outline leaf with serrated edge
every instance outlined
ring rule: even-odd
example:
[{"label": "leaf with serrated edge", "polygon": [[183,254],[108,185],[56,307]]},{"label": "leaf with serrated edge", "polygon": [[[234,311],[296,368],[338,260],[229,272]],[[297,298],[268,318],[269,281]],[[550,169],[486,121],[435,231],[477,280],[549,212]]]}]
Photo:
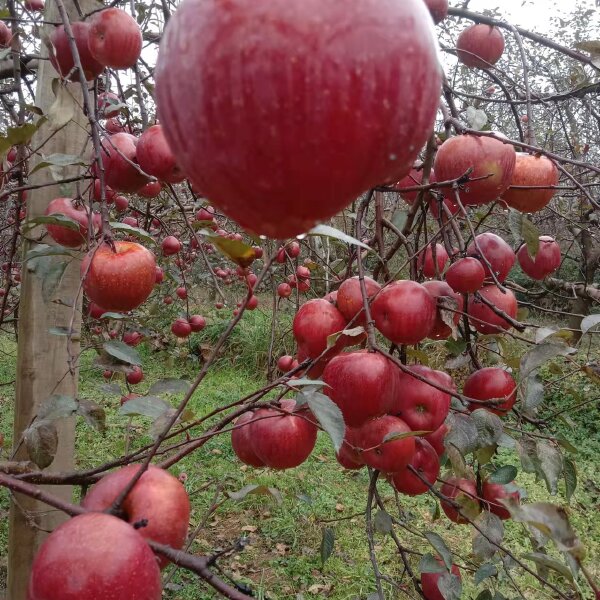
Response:
[{"label": "leaf with serrated edge", "polygon": [[550,360],[558,356],[566,356],[574,353],[578,350],[569,346],[562,341],[556,340],[546,341],[533,347],[522,356],[520,363],[520,377],[522,381],[527,377],[535,370]]},{"label": "leaf with serrated edge", "polygon": [[448,571],[448,570],[444,565],[440,564],[432,554],[426,552],[422,557],[419,563],[418,570],[421,573],[444,573]]},{"label": "leaf with serrated edge", "polygon": [[103,344],[103,349],[111,356],[122,362],[132,365],[141,365],[142,363],[141,357],[137,351],[123,342],[116,340],[111,340]]},{"label": "leaf with serrated edge", "polygon": [[442,559],[447,569],[450,570],[452,566],[452,556],[451,552],[442,537],[438,534],[434,532],[425,532],[424,535],[430,544]]},{"label": "leaf with serrated edge", "polygon": [[512,482],[516,477],[518,472],[517,468],[511,465],[506,465],[501,467],[495,471],[487,478],[490,483],[504,484],[504,485]]},{"label": "leaf with serrated edge", "polygon": [[494,564],[487,562],[489,563],[484,563],[479,567],[474,576],[474,581],[475,585],[479,585],[486,579],[491,577],[495,577],[498,573],[496,566]]},{"label": "leaf with serrated edge", "polygon": [[315,390],[300,392],[313,414],[330,437],[337,453],[340,449],[345,435],[345,426],[342,413],[338,406],[328,397],[321,393]]},{"label": "leaf with serrated edge", "polygon": [[460,600],[462,593],[462,584],[460,578],[452,573],[445,573],[437,581],[438,589],[445,600]]}]

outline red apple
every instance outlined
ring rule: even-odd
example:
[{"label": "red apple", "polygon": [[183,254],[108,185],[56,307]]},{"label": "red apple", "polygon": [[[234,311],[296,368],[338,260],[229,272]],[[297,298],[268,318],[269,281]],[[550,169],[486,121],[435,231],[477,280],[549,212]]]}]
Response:
[{"label": "red apple", "polygon": [[467,517],[472,518],[481,511],[475,483],[470,480],[462,478],[451,478],[444,483],[440,490],[441,494],[456,502],[462,506],[461,511],[464,515],[459,514],[459,510],[453,506],[449,501],[441,500],[441,507],[448,518],[452,521],[458,524],[465,524],[469,522]]},{"label": "red apple", "polygon": [[174,335],[180,338],[184,338],[189,336],[192,331],[191,326],[187,319],[181,318],[177,318],[171,326],[171,330]]},{"label": "red apple", "polygon": [[[413,457],[409,464],[432,486],[435,484],[440,471],[440,463],[438,455],[430,443],[421,438],[415,437],[416,450]],[[394,488],[400,492],[412,496],[423,494],[428,492],[430,487],[408,468],[407,467],[393,474],[391,481]]]},{"label": "red apple", "polygon": [[484,507],[504,521],[511,518],[509,510],[498,500],[508,500],[512,498],[518,503],[520,500],[520,495],[519,491],[509,492],[504,485],[484,482],[482,488],[482,495],[484,502]]},{"label": "red apple", "polygon": [[403,469],[409,464],[415,453],[415,436],[410,436],[397,439],[391,439],[396,435],[410,434],[411,430],[403,420],[391,415],[385,415],[368,421],[356,430],[356,444],[362,451],[361,456],[365,463],[375,469],[388,473],[393,473]]},{"label": "red apple", "polygon": [[307,411],[303,409],[297,410],[295,400],[283,400],[280,404],[282,409],[267,408],[259,409],[249,427],[248,437],[252,440],[254,451],[257,457],[263,461],[266,466],[276,469],[282,469],[293,468],[303,463],[308,457],[312,451],[316,442],[317,432],[317,427],[308,417]]},{"label": "red apple", "polygon": [[204,329],[206,325],[206,321],[204,317],[196,314],[190,316],[189,321],[191,328],[193,332],[199,332]]},{"label": "red apple", "polygon": [[452,264],[447,270],[445,274],[445,279],[448,284],[455,292],[463,294],[476,292],[483,286],[486,276],[486,272],[481,262],[477,259],[473,257],[465,257]]},{"label": "red apple", "polygon": [[[50,35],[50,41],[53,47],[53,52],[50,52],[49,57],[51,64],[62,77],[67,77],[72,81],[79,81],[79,74],[74,66],[74,62],[66,33],[63,24],[55,28]],[[70,23],[86,80],[91,81],[100,75],[105,67],[93,57],[88,47],[88,43],[90,31],[90,25],[86,22],[79,21]]]},{"label": "red apple", "polygon": [[241,462],[247,465],[255,467],[261,467],[265,466],[264,461],[257,457],[253,449],[253,442],[250,436],[250,428],[249,424],[253,419],[255,415],[254,411],[249,411],[242,414],[235,422],[235,426],[231,432],[231,442],[234,452]]},{"label": "red apple", "polygon": [[342,445],[340,449],[336,454],[336,458],[339,464],[345,468],[351,470],[356,470],[366,466],[362,459],[360,451],[357,448],[357,443],[356,436],[357,430],[352,428],[347,427]]},{"label": "red apple", "polygon": [[[440,578],[444,576],[444,572],[439,573],[421,573],[421,586],[425,600],[445,600],[445,598],[440,591],[438,583]],[[456,565],[452,565],[451,572],[461,580],[461,575],[459,569]],[[443,564],[441,560],[437,559],[438,563]]]},{"label": "red apple", "polygon": [[135,385],[141,382],[144,378],[144,374],[142,368],[138,366],[133,366],[126,375],[126,381],[131,385]]},{"label": "red apple", "polygon": [[522,212],[531,213],[540,211],[549,203],[556,191],[555,189],[516,189],[511,186],[557,186],[559,182],[559,172],[554,162],[545,156],[539,156],[522,153],[517,153],[515,166],[510,188],[501,196],[507,205]]},{"label": "red apple", "polygon": [[123,334],[123,342],[128,345],[134,347],[140,344],[143,339],[143,334],[137,331],[128,331]]},{"label": "red apple", "polygon": [[[167,142],[161,125],[154,125],[145,131],[140,137],[137,148],[137,157],[139,164],[143,171],[161,180],[171,183],[178,183],[184,180],[185,176],[177,165],[176,160]],[[210,214],[206,209],[201,209],[200,214],[204,210],[203,218],[198,218],[198,220],[213,220],[214,214]]]},{"label": "red apple", "polygon": [[[141,476],[125,499],[121,507],[123,514],[122,518],[134,526],[144,520],[145,525],[137,530],[142,537],[179,550],[183,547],[187,536],[190,514],[190,503],[186,490],[180,481],[166,470],[151,465]],[[115,500],[141,467],[135,463],[119,469],[106,475],[88,491],[82,502],[82,506],[91,511],[101,512],[110,508]],[[159,562],[162,569],[170,562],[160,556]]]},{"label": "red apple", "polygon": [[155,283],[156,274],[155,270],[156,266],[155,257],[148,249],[134,242],[116,241],[114,251],[108,244],[104,244],[87,254],[81,264],[81,274],[84,279],[83,288],[88,298],[109,311],[127,311],[135,309],[143,303],[151,293]]},{"label": "red apple", "polygon": [[539,236],[539,248],[534,260],[530,256],[526,244],[521,245],[517,253],[517,258],[522,270],[530,277],[537,280],[542,280],[555,272],[560,267],[561,261],[561,252],[560,247],[556,241],[550,236]]},{"label": "red apple", "polygon": [[114,197],[114,201],[115,207],[117,211],[122,212],[128,209],[129,205],[129,201],[127,197],[120,195],[118,195]]},{"label": "red apple", "polygon": [[116,117],[108,119],[105,123],[105,128],[108,134],[112,134],[124,132],[127,132],[127,127]]},{"label": "red apple", "polygon": [[[467,134],[452,137],[444,142],[438,151],[435,161],[435,169],[437,181],[445,181],[457,179],[464,175],[469,169],[473,169],[469,176],[473,178],[485,177],[476,181],[469,181],[459,193],[461,202],[466,205],[480,205],[493,201],[505,192],[511,182],[515,164],[516,154],[512,146],[492,137],[487,137]],[[443,189],[444,195],[451,200],[455,199],[453,187]]]},{"label": "red apple", "polygon": [[114,108],[121,103],[119,97],[115,94],[111,92],[103,92],[98,95],[98,111],[102,118],[108,119],[117,116],[120,112],[121,108]]},{"label": "red apple", "polygon": [[[330,335],[344,330],[346,326],[346,321],[342,314],[330,303],[323,299],[315,299],[307,302],[300,307],[293,321],[293,333],[299,348],[303,349],[308,358],[316,358],[327,349],[327,339]],[[333,354],[338,353],[343,345],[341,335],[336,345],[331,348]]]},{"label": "red apple", "polygon": [[325,387],[324,391],[341,410],[346,425],[350,427],[357,427],[365,423],[369,419],[380,416],[390,412],[398,392],[398,368],[389,360],[380,354],[362,351],[345,353],[331,359],[323,371],[322,379],[330,387]]},{"label": "red apple", "polygon": [[25,0],[24,5],[27,10],[34,12],[43,12],[45,5],[44,0]]},{"label": "red apple", "polygon": [[501,416],[506,415],[511,409],[515,403],[517,391],[515,382],[511,375],[506,371],[500,368],[494,367],[487,367],[478,370],[471,374],[464,383],[463,394],[468,397],[476,400],[485,401],[497,399],[504,399],[501,403],[488,406],[478,403],[470,403],[468,407],[470,411],[480,408],[485,408],[491,412]]},{"label": "red apple", "polygon": [[417,259],[417,264],[419,269],[422,269],[424,277],[431,278],[439,276],[443,271],[445,266],[449,259],[448,253],[442,244],[436,243],[435,246],[435,262],[433,255],[433,244],[429,244],[426,249],[420,252]]},{"label": "red apple", "polygon": [[[364,191],[380,183],[400,180],[409,170],[430,133],[438,106],[441,71],[430,17],[422,0],[388,1],[374,9],[371,0],[356,0],[349,12],[346,0],[307,0],[290,5],[287,1],[260,3],[250,0],[233,3],[198,0],[186,0],[174,15],[162,39],[155,75],[158,113],[170,145],[183,169],[216,206],[246,229],[281,240],[309,230],[316,222],[332,217]],[[244,62],[243,85],[237,69]],[[295,32],[293,36],[281,35],[282,31]],[[185,46],[186,60],[182,61],[182,50]],[[215,55],[214,43],[221,49]]]},{"label": "red apple", "polygon": [[[491,277],[490,270],[486,263],[486,259],[490,265],[497,279],[500,283],[504,282],[513,266],[516,258],[515,254],[511,247],[499,236],[490,232],[486,232],[476,236],[474,241],[467,248],[467,252],[469,256],[477,258],[481,261],[487,278]],[[485,257],[485,260],[481,257]]]},{"label": "red apple", "polygon": [[[196,214],[196,220],[201,221],[205,221],[214,222],[215,212],[213,206],[207,205],[199,210]],[[163,135],[161,132],[161,136]],[[163,138],[164,140],[164,135]]]},{"label": "red apple", "polygon": [[93,319],[101,319],[102,315],[111,311],[109,311],[93,302],[90,302],[88,312],[89,316]]},{"label": "red apple", "polygon": [[296,272],[296,276],[298,280],[306,279],[310,279],[311,274],[309,269],[306,267],[301,265],[297,267]]},{"label": "red apple", "polygon": [[446,296],[454,299],[457,303],[456,310],[453,314],[452,319],[455,325],[458,325],[464,305],[463,297],[459,294],[453,291],[451,287],[446,282],[442,281],[433,280],[427,281],[422,284],[434,299],[437,307],[436,319],[433,327],[428,336],[430,339],[447,339],[452,333],[452,329],[442,318],[441,313],[442,307],[437,304],[438,298]]},{"label": "red apple", "polygon": [[116,8],[108,8],[93,15],[90,21],[90,31],[88,43],[90,53],[100,64],[116,69],[125,69],[134,67],[140,55],[142,47],[142,35],[136,20],[123,10]]},{"label": "red apple", "polygon": [[188,297],[188,293],[186,288],[182,286],[181,286],[176,289],[176,294],[180,299],[184,300]]},{"label": "red apple", "polygon": [[[338,309],[346,319],[348,321],[352,321],[358,314],[358,318],[353,322],[353,326],[366,325],[366,317],[364,311],[364,306],[359,277],[355,276],[344,281],[338,290],[336,300]],[[371,299],[381,290],[381,286],[375,281],[369,277],[365,276],[364,281],[367,298]]]},{"label": "red apple", "polygon": [[426,338],[434,326],[437,315],[437,307],[434,299],[421,284],[408,280],[394,281],[385,287],[371,303],[371,312],[377,329],[388,339],[397,344],[415,344]]},{"label": "red apple", "polygon": [[277,288],[277,292],[278,296],[282,298],[286,298],[290,297],[292,293],[292,289],[290,285],[289,284],[284,282],[284,283],[279,284]]},{"label": "red apple", "polygon": [[12,33],[10,29],[4,21],[0,21],[0,47],[4,48],[8,48],[10,46],[12,38]]},{"label": "red apple", "polygon": [[448,11],[448,0],[425,0],[425,3],[430,12],[435,24],[439,23],[447,17]]},{"label": "red apple", "polygon": [[246,309],[251,311],[256,309],[258,307],[259,301],[258,297],[254,295],[248,299],[248,300],[246,304]]},{"label": "red apple", "polygon": [[165,277],[164,272],[161,267],[157,266],[156,265],[155,276],[155,283],[158,284],[162,283]]},{"label": "red apple", "polygon": [[431,433],[424,436],[423,439],[429,442],[439,456],[441,456],[445,453],[444,439],[449,430],[446,424],[442,424],[438,429]]},{"label": "red apple", "polygon": [[[137,137],[127,133],[117,133],[102,139],[102,158],[105,171],[105,182],[115,190],[130,193],[136,192],[149,181],[138,168],[136,155]],[[93,169],[96,170],[96,162]]]},{"label": "red apple", "polygon": [[504,50],[504,36],[498,27],[482,24],[475,24],[462,31],[458,38],[456,47],[459,60],[468,67],[475,68],[488,69],[500,59]]},{"label": "red apple", "polygon": [[[471,324],[476,330],[483,334],[496,334],[511,328],[512,324],[503,317],[495,313],[491,308],[475,295],[469,297],[468,308],[468,312]],[[498,309],[502,311],[512,319],[516,319],[518,307],[516,297],[512,291],[507,289],[505,294],[496,285],[486,285],[477,293],[487,300]]]},{"label": "red apple", "polygon": [[[419,194],[419,191],[409,191],[405,192],[399,191],[403,188],[408,188],[422,185],[423,174],[423,170],[412,168],[410,173],[392,187],[400,192],[400,196],[410,205],[414,204]],[[432,169],[429,179],[430,183],[435,181],[435,174]],[[428,199],[432,198],[431,193],[425,193],[424,196]]]},{"label": "red apple", "polygon": [[298,257],[301,251],[299,243],[294,241],[289,243],[285,246],[285,251],[289,257],[293,259]]},{"label": "red apple", "polygon": [[[95,179],[93,187],[93,197],[96,202],[101,202],[102,198],[101,191],[101,184],[99,179]],[[104,185],[105,193],[105,200],[107,204],[113,203],[116,196],[116,193],[110,186],[106,185],[106,180]]]},{"label": "red apple", "polygon": [[[408,373],[400,372],[396,396],[390,412],[402,418],[412,430],[433,432],[439,428],[445,420],[449,411],[451,399],[450,395],[424,382],[417,379]],[[449,389],[456,389],[452,379],[447,373],[431,369],[423,365],[412,365],[409,370],[431,382]]]},{"label": "red apple", "polygon": [[278,370],[284,373],[289,372],[294,361],[293,357],[289,355],[284,355],[279,358],[277,362],[277,366]]},{"label": "red apple", "polygon": [[90,513],[76,516],[59,526],[45,539],[36,555],[32,565],[27,596],[27,600],[80,600],[84,598],[99,600],[114,598],[121,600],[161,600],[162,588],[159,568],[152,551],[139,532],[128,524],[114,516],[101,513]]},{"label": "red apple", "polygon": [[178,238],[172,235],[165,237],[161,245],[162,251],[164,256],[169,256],[174,255],[180,252],[182,248],[182,244]]},{"label": "red apple", "polygon": [[46,228],[51,238],[58,244],[72,248],[78,248],[86,241],[88,232],[88,225],[89,221],[87,212],[82,208],[75,208],[70,198],[54,198],[48,205],[45,211],[45,216],[63,215],[78,224],[78,229],[72,229],[66,226],[54,224],[47,224]]},{"label": "red apple", "polygon": [[158,196],[162,190],[162,186],[160,182],[156,181],[152,181],[154,182],[149,182],[144,185],[138,190],[137,189],[137,194],[145,198],[154,198]]}]

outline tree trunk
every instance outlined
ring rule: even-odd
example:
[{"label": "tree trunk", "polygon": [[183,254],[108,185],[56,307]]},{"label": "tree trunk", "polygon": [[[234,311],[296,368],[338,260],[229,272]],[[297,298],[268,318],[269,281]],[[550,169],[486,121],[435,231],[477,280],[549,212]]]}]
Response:
[{"label": "tree trunk", "polygon": [[[56,262],[70,260],[61,282],[50,298],[42,297],[42,279],[23,264],[19,314],[16,393],[13,442],[15,460],[30,460],[21,439],[23,431],[30,425],[36,414],[38,406],[52,394],[77,396],[78,370],[69,371],[67,337],[49,333],[51,327],[68,326],[75,310],[74,330],[79,332],[81,324],[81,297],[72,306],[80,288],[79,261],[62,256],[52,258]],[[11,600],[25,600],[31,564],[37,550],[45,535],[65,519],[65,515],[37,501],[17,494],[11,503],[9,527],[8,572],[7,598]],[[78,155],[84,152],[87,140],[87,121],[81,110],[81,92],[79,84],[69,84],[69,90],[77,102],[72,121],[53,136],[40,151],[46,156],[54,153]],[[74,417],[58,422],[58,448],[53,462],[48,468],[54,471],[71,470],[74,463]],[[52,84],[57,75],[48,60],[40,60],[35,104],[46,114],[55,100]],[[28,217],[32,218],[43,214],[47,205],[52,199],[66,194],[55,185],[31,191],[27,203]],[[46,168],[33,174],[29,183],[37,184],[52,181],[50,170]],[[32,142],[32,148],[37,148],[52,132],[46,123],[36,134]],[[72,490],[70,486],[48,486],[49,491],[67,500],[71,500]],[[45,20],[57,22],[60,16],[54,2],[50,1],[46,3]],[[73,0],[64,2],[73,19],[78,19]],[[62,177],[76,176],[78,167],[66,167]],[[28,234],[29,238],[39,239],[44,232],[40,227]],[[70,348],[71,354],[78,355],[80,342],[73,340]],[[36,246],[36,242],[26,242],[24,253]],[[83,12],[93,5],[87,0],[81,4]],[[41,241],[48,244],[52,243],[47,234]],[[42,157],[40,153],[31,163],[41,162]],[[43,43],[41,53],[47,55],[47,51]],[[46,26],[48,35],[51,26]]]}]

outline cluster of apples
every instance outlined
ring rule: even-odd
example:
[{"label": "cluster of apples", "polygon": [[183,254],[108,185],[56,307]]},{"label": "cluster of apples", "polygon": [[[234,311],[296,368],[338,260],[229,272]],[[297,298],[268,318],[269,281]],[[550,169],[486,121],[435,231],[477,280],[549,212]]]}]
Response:
[{"label": "cluster of apples", "polygon": [[158,600],[163,596],[160,571],[170,563],[164,557],[154,554],[147,542],[152,541],[179,550],[185,543],[190,519],[190,502],[184,487],[180,481],[165,470],[152,466],[141,476],[121,506],[119,517],[106,513],[138,470],[139,465],[129,465],[107,475],[92,487],[81,503],[88,512],[74,517],[53,531],[44,542],[37,553],[32,566],[28,594],[28,600],[74,600],[84,598],[143,598],[147,600]]}]

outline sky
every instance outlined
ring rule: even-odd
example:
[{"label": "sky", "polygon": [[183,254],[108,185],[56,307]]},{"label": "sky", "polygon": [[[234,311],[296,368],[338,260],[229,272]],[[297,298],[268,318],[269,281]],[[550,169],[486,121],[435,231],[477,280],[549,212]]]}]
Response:
[{"label": "sky", "polygon": [[[468,5],[469,9],[475,12],[481,12],[487,8],[500,6],[500,11],[507,21],[519,26],[542,33],[549,28],[550,16],[567,16],[575,6],[596,10],[596,16],[589,20],[590,29],[598,29],[600,25],[600,0],[470,0]],[[450,4],[456,6],[462,6],[465,0],[450,0]]]}]

